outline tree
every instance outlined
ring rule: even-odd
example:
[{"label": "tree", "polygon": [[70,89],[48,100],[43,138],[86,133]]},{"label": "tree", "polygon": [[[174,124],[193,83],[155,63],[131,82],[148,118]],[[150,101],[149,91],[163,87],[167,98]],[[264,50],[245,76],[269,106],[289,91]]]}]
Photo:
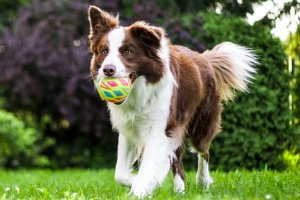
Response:
[{"label": "tree", "polygon": [[253,5],[257,3],[261,3],[266,1],[268,0],[242,0],[244,1],[238,0],[230,0],[232,1],[224,0],[206,0],[202,1],[194,0],[189,1],[181,0],[175,0],[176,3],[181,11],[182,12],[187,13],[192,12],[196,13],[200,11],[215,11],[217,8],[223,14],[230,15],[234,15],[242,17],[246,17],[247,12],[252,14],[254,12],[253,7]]}]

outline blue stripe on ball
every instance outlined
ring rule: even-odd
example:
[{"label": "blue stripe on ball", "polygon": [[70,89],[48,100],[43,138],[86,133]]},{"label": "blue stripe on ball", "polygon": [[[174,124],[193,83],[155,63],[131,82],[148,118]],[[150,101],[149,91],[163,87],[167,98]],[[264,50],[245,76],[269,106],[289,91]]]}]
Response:
[{"label": "blue stripe on ball", "polygon": [[118,91],[113,91],[116,96],[122,96],[123,94],[121,91],[117,90]]},{"label": "blue stripe on ball", "polygon": [[112,98],[114,96],[112,94],[106,91],[103,91],[105,95],[106,96]]}]

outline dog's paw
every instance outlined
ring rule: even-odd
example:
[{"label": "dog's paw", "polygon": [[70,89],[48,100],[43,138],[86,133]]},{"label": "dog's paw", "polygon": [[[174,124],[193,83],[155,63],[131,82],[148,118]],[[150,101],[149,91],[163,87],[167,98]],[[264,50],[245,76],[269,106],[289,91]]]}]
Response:
[{"label": "dog's paw", "polygon": [[149,195],[149,194],[145,188],[139,187],[137,188],[132,188],[130,194],[131,194],[136,197],[139,198],[143,198]]},{"label": "dog's paw", "polygon": [[202,184],[204,188],[209,189],[212,183],[213,183],[213,179],[211,177],[207,177],[203,179],[201,179],[201,184]]},{"label": "dog's paw", "polygon": [[150,194],[145,187],[139,186],[132,186],[130,194],[131,194],[136,197],[141,198],[143,198],[149,195]]},{"label": "dog's paw", "polygon": [[141,181],[136,177],[134,177],[132,183],[131,191],[130,194],[134,195],[134,196],[139,198],[143,198],[151,194],[152,190],[150,186],[146,184],[142,181]]},{"label": "dog's paw", "polygon": [[178,193],[184,193],[185,187],[185,185],[183,179],[177,174],[176,176],[175,174],[174,181],[174,191]]},{"label": "dog's paw", "polygon": [[128,187],[132,186],[133,177],[135,176],[131,175],[126,176],[122,175],[124,176],[116,175],[115,176],[115,180],[120,184],[124,186],[130,186]]},{"label": "dog's paw", "polygon": [[196,184],[198,185],[202,185],[205,189],[209,189],[211,184],[213,183],[213,179],[208,175],[204,176],[202,175],[198,175],[197,173],[196,180]]}]

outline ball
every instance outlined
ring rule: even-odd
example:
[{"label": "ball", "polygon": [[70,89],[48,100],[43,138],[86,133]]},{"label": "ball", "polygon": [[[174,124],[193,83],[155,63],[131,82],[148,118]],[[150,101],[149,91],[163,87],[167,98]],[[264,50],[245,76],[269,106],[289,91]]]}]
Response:
[{"label": "ball", "polygon": [[97,89],[100,96],[102,100],[113,103],[118,104],[120,104],[124,102],[128,96],[130,92],[131,84],[131,80],[128,78],[103,78],[105,79],[96,80],[95,83]]}]

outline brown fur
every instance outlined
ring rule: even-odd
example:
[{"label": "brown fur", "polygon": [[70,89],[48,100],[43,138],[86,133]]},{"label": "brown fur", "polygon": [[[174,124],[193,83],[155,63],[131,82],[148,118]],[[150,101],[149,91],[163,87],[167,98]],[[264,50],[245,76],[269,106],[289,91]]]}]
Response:
[{"label": "brown fur", "polygon": [[158,28],[154,30],[154,27],[147,25],[149,24],[139,22],[132,25],[125,30],[130,33],[127,34],[124,43],[127,43],[133,46],[135,54],[134,58],[128,61],[128,65],[130,64],[134,64],[134,71],[140,76],[142,75],[146,77],[147,81],[151,83],[154,83],[159,81],[163,75],[164,71],[164,66],[157,53],[157,49],[159,48],[159,43],[161,38],[164,34],[164,32]]},{"label": "brown fur", "polygon": [[94,6],[90,6],[89,11],[90,30],[90,35],[88,36],[90,44],[91,49],[93,53],[98,54],[98,50],[97,45],[102,37],[111,30],[119,25],[119,21],[118,17],[119,16],[115,17],[111,15],[106,12],[104,12],[98,8]]},{"label": "brown fur", "polygon": [[[214,72],[212,67],[200,54],[182,46],[170,45],[171,53],[171,70],[178,84],[178,88],[174,88],[172,101],[170,111],[170,116],[166,132],[169,137],[179,137],[179,140],[183,140],[185,129],[187,132],[187,137],[191,139],[193,145],[197,151],[202,153],[207,162],[209,158],[209,149],[211,141],[215,138],[216,134],[219,130],[220,124],[220,115],[222,108],[219,95],[217,93],[216,80]],[[180,147],[175,153],[180,155],[172,166],[172,172],[180,172],[180,176],[184,177],[183,173],[182,156],[182,151]]]},{"label": "brown fur", "polygon": [[[126,67],[130,72],[135,72],[139,76],[144,75],[149,83],[155,83],[159,81],[163,75],[164,71],[164,66],[157,53],[157,49],[159,48],[161,38],[164,36],[164,31],[161,29],[147,24],[142,22],[138,22],[125,29],[126,33],[126,37],[120,50],[121,59]],[[95,79],[97,73],[100,68],[101,64],[104,60],[106,56],[101,54],[102,51],[107,49],[108,45],[107,37],[107,33],[112,29],[118,26],[118,22],[117,19],[111,16],[107,14],[93,14],[99,17],[93,20],[90,16],[91,24],[91,32],[89,38],[91,48],[94,54],[91,63],[90,69],[92,78]],[[129,56],[125,56],[124,52],[130,50],[133,54]],[[100,17],[109,17],[108,19],[104,20],[97,19]],[[89,12],[93,12],[93,7],[91,7]],[[97,23],[102,25],[98,27]],[[148,66],[146,67],[139,67],[141,66]],[[100,10],[96,8],[98,11]]]},{"label": "brown fur", "polygon": [[183,179],[181,180],[185,180],[185,174],[183,165],[182,160],[183,155],[184,151],[183,146],[180,146],[175,152],[175,154],[177,158],[175,161],[173,161],[171,166],[173,175],[175,176],[177,174]]}]

